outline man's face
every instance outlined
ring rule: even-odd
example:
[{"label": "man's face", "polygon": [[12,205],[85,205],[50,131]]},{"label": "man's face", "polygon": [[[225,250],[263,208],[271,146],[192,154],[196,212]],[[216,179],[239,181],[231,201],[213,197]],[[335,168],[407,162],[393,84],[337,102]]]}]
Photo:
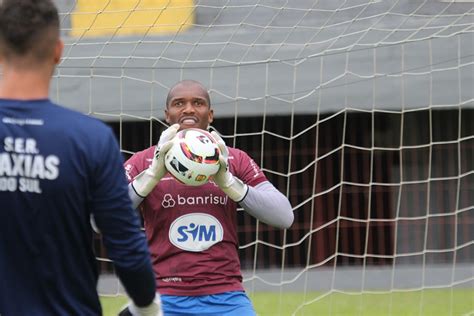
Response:
[{"label": "man's face", "polygon": [[169,102],[165,111],[166,118],[166,122],[171,125],[176,123],[180,123],[180,130],[188,128],[198,128],[206,130],[213,119],[213,111],[210,106],[207,93],[199,84],[189,84],[185,85],[181,84],[174,87],[170,94],[171,97]]}]

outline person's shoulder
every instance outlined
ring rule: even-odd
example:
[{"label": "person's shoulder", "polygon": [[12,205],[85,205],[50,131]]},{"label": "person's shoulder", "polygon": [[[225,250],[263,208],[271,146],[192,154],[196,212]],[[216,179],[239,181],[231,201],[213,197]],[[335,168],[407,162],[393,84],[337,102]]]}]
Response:
[{"label": "person's shoulder", "polygon": [[61,105],[51,102],[51,107],[47,116],[48,118],[48,124],[53,131],[60,131],[62,138],[69,139],[79,144],[88,144],[88,146],[107,146],[111,141],[115,139],[114,133],[111,127],[99,119],[65,107]]},{"label": "person's shoulder", "polygon": [[67,108],[59,104],[51,102],[51,106],[53,107],[56,114],[57,119],[61,119],[56,123],[67,125],[75,129],[84,129],[92,132],[98,129],[109,129],[111,128],[102,121],[97,118],[85,114],[72,109]]},{"label": "person's shoulder", "polygon": [[140,157],[147,158],[152,158],[154,154],[155,149],[155,145],[153,145],[140,151],[138,151],[131,156],[136,158]]},{"label": "person's shoulder", "polygon": [[51,106],[48,110],[49,112],[44,116],[47,121],[48,130],[56,134],[58,142],[66,142],[70,144],[71,148],[87,154],[91,160],[100,160],[102,156],[109,152],[116,152],[118,145],[116,137],[112,128],[104,122],[96,118],[51,102]]},{"label": "person's shoulder", "polygon": [[129,157],[124,164],[127,172],[128,176],[133,168],[134,168],[140,171],[148,165],[153,159],[155,148],[155,146],[152,146],[140,151],[138,151]]},{"label": "person's shoulder", "polygon": [[244,151],[238,148],[228,146],[229,156],[237,157],[248,156],[248,154]]}]

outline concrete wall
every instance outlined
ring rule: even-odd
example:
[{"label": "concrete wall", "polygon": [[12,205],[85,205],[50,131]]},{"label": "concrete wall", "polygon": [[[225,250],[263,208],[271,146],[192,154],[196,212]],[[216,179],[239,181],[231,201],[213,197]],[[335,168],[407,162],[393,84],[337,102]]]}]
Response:
[{"label": "concrete wall", "polygon": [[[362,292],[367,291],[410,290],[417,291],[424,288],[474,288],[474,272],[472,266],[466,265],[449,266],[445,265],[434,266],[408,265],[407,266],[387,267],[368,267],[364,269],[360,267],[338,267],[337,269],[321,268],[305,271],[293,269],[287,269],[282,273],[278,270],[257,270],[255,274],[251,271],[243,271],[245,289],[249,292],[278,292],[281,288],[285,292],[321,291],[326,292],[333,290]],[[124,291],[115,275],[101,275],[99,282],[99,294],[123,294]]]}]

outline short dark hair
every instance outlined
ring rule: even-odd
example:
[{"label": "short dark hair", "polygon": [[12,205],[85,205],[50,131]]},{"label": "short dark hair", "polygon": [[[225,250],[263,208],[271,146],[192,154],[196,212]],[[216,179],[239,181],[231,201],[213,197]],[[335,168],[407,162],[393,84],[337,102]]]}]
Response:
[{"label": "short dark hair", "polygon": [[0,0],[0,54],[5,58],[29,56],[38,60],[43,60],[51,54],[59,37],[59,15],[56,7],[51,0]]},{"label": "short dark hair", "polygon": [[211,107],[211,102],[209,94],[206,87],[201,83],[195,80],[186,79],[178,82],[172,86],[169,90],[166,100],[166,108],[168,108],[169,104],[170,103],[173,96],[172,93],[175,87],[179,85],[196,85],[200,86],[205,93],[206,100],[208,103],[209,107]]}]

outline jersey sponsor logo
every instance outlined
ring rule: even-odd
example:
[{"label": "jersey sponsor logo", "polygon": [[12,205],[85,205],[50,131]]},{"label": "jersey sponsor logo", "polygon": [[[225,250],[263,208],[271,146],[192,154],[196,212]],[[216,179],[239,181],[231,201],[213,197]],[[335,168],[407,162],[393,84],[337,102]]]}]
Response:
[{"label": "jersey sponsor logo", "polygon": [[182,278],[180,277],[168,277],[166,278],[160,278],[161,281],[164,282],[168,283],[173,282],[182,282]]},{"label": "jersey sponsor logo", "polygon": [[176,201],[174,200],[172,195],[170,194],[165,194],[162,201],[162,207],[165,208],[170,208],[175,206],[176,205]]},{"label": "jersey sponsor logo", "polygon": [[228,196],[216,195],[211,194],[202,196],[183,196],[179,194],[175,196],[168,193],[164,195],[162,202],[162,208],[171,208],[177,205],[179,206],[200,205],[204,206],[209,205],[226,205],[228,201]]},{"label": "jersey sponsor logo", "polygon": [[27,125],[32,125],[39,126],[44,125],[44,121],[42,119],[26,118],[24,119],[18,118],[4,117],[2,120],[3,123],[7,124],[20,125],[20,126]]},{"label": "jersey sponsor logo", "polygon": [[202,213],[190,213],[182,216],[176,219],[171,225],[169,231],[169,241],[175,246],[186,251],[196,252],[200,252],[208,249],[214,245],[222,241],[224,232],[221,224],[216,218],[208,214]]},{"label": "jersey sponsor logo", "polygon": [[250,165],[252,168],[254,172],[254,174],[253,178],[255,178],[259,176],[261,172],[258,167],[256,163],[255,163],[253,159],[250,159]]},{"label": "jersey sponsor logo", "polygon": [[55,180],[59,175],[59,169],[60,159],[54,155],[45,156],[41,155],[35,139],[31,138],[23,138],[5,137],[3,141],[3,146],[4,152],[0,153],[0,191],[8,191],[13,192],[17,191],[42,194],[40,180]]},{"label": "jersey sponsor logo", "polygon": [[125,169],[125,174],[127,179],[130,181],[132,180],[131,174],[130,173],[133,167],[131,164],[127,164],[124,169]]}]

